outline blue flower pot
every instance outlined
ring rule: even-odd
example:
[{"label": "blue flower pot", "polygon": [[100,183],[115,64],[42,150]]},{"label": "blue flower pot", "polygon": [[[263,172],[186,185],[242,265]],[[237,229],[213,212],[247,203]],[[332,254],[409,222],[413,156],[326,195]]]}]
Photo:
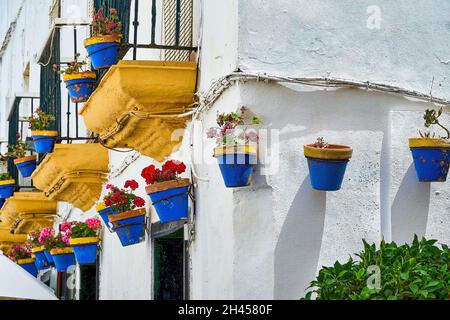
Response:
[{"label": "blue flower pot", "polygon": [[53,152],[54,147],[57,133],[56,134],[50,135],[32,135],[32,138],[34,143],[35,151],[38,153],[49,153]]},{"label": "blue flower pot", "polygon": [[322,191],[336,191],[341,188],[347,165],[349,161],[348,159],[321,159],[311,158],[307,157],[309,169],[311,185],[314,189]]},{"label": "blue flower pot", "polygon": [[16,163],[16,166],[23,177],[26,178],[30,177],[35,170],[37,165],[35,157],[34,160],[26,161],[18,163]]},{"label": "blue flower pot", "polygon": [[447,178],[448,173],[450,164],[450,149],[446,148],[411,148],[413,158],[416,171],[419,181],[424,182],[445,182]]},{"label": "blue flower pot", "polygon": [[71,97],[72,102],[77,103],[86,102],[95,89],[95,80],[93,79],[75,79],[77,80],[72,80],[66,81],[66,85],[68,90]]},{"label": "blue flower pot", "polygon": [[188,218],[188,194],[189,186],[184,186],[186,187],[181,187],[169,189],[149,194],[159,218],[162,223],[166,222],[179,220],[184,218]]},{"label": "blue flower pot", "polygon": [[49,251],[45,250],[44,249],[44,254],[47,260],[50,265],[54,264],[53,256],[51,255]]},{"label": "blue flower pot", "polygon": [[97,70],[102,69],[108,68],[113,65],[114,65],[118,62],[119,44],[118,42],[102,42],[86,46],[86,49],[90,57],[92,64],[93,68]]},{"label": "blue flower pot", "polygon": [[21,264],[19,265],[34,277],[37,277],[38,273],[38,271],[36,267],[34,261],[33,263]]},{"label": "blue flower pot", "polygon": [[90,243],[86,243],[74,244],[78,242],[77,241],[82,239],[70,239],[71,245],[74,251],[75,256],[77,261],[79,265],[92,264],[96,262],[97,258],[98,239],[94,242]]},{"label": "blue flower pot", "polygon": [[12,184],[8,184],[0,185],[0,199],[2,199],[4,200],[12,196],[14,192],[15,188],[15,183],[10,183]]},{"label": "blue flower pot", "polygon": [[111,224],[110,224],[108,216],[112,214],[116,214],[118,213],[115,207],[113,205],[112,207],[108,207],[100,210],[98,210],[98,212],[105,225],[108,229],[110,232],[114,232],[114,230]]},{"label": "blue flower pot", "polygon": [[71,266],[72,266],[76,265],[76,261],[74,253],[66,253],[62,254],[52,254],[53,260],[55,264],[56,270],[59,272],[64,272]]},{"label": "blue flower pot", "polygon": [[44,251],[40,251],[38,252],[34,252],[35,258],[35,262],[34,260],[35,265],[38,270],[42,270],[46,269],[50,267],[50,263],[46,257]]},{"label": "blue flower pot", "polygon": [[218,161],[219,165],[226,187],[231,188],[249,186],[251,182],[253,172],[254,164],[256,164],[256,154],[250,153],[232,153],[228,154],[216,155],[215,157]]},{"label": "blue flower pot", "polygon": [[136,244],[145,241],[145,209],[142,209],[114,215],[110,215],[109,218],[110,221],[113,225],[115,231],[123,247]]},{"label": "blue flower pot", "polygon": [[96,78],[96,74],[91,71],[82,72],[71,74],[65,74],[63,78],[72,100],[75,103],[86,102],[95,89]]}]

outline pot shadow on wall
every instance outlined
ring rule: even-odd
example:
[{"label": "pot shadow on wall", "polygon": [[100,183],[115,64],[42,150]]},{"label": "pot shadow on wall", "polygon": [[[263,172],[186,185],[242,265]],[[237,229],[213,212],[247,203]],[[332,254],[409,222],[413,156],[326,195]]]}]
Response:
[{"label": "pot shadow on wall", "polygon": [[298,299],[304,297],[306,289],[311,281],[315,278],[320,254],[325,219],[326,207],[326,192],[317,191],[313,190],[310,184],[310,178],[308,174],[298,190],[289,210],[281,230],[279,238],[275,248],[275,264],[274,299]]},{"label": "pot shadow on wall", "polygon": [[417,178],[414,164],[412,163],[405,174],[396,195],[391,208],[392,234],[392,240],[398,244],[411,243],[415,233],[420,237],[425,235],[426,231],[429,211],[430,195],[430,191],[431,187],[430,183],[424,182],[420,182]]}]

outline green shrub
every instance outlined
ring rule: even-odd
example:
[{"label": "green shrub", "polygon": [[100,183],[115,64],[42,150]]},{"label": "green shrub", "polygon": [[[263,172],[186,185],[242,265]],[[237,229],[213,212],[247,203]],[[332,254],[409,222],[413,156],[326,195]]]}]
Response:
[{"label": "green shrub", "polygon": [[[318,300],[375,300],[379,299],[398,300],[429,299],[449,299],[450,275],[450,251],[447,245],[435,246],[436,240],[427,240],[423,237],[420,242],[416,235],[412,243],[398,246],[394,242],[390,243],[381,242],[379,249],[363,240],[364,246],[364,251],[355,255],[360,258],[355,262],[351,257],[345,265],[335,261],[334,267],[322,267],[317,278],[312,281],[305,299],[311,299],[315,292]],[[374,273],[368,272],[371,270],[370,266],[377,266],[380,271],[381,281],[377,289],[367,283],[373,284]]]}]

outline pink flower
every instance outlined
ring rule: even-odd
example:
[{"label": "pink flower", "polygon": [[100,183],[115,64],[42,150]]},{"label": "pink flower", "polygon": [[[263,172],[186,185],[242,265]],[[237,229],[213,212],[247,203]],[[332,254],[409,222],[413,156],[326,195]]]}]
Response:
[{"label": "pink flower", "polygon": [[218,128],[211,128],[207,131],[206,135],[207,133],[207,138],[218,138],[219,136],[217,129]]},{"label": "pink flower", "polygon": [[69,247],[70,245],[70,234],[66,234],[62,237],[62,241],[68,245]]},{"label": "pink flower", "polygon": [[85,222],[86,224],[89,228],[94,230],[99,229],[101,228],[101,224],[100,220],[95,218],[90,218],[92,219],[87,219]]},{"label": "pink flower", "polygon": [[72,227],[72,226],[76,225],[76,222],[68,222],[66,221],[61,224],[60,229],[63,232],[70,232]]},{"label": "pink flower", "polygon": [[40,244],[44,244],[45,240],[51,236],[52,234],[52,228],[48,227],[47,227],[43,229],[42,230],[39,236],[38,241]]},{"label": "pink flower", "polygon": [[254,131],[250,131],[246,133],[246,139],[251,142],[258,142],[259,138],[258,134]]}]

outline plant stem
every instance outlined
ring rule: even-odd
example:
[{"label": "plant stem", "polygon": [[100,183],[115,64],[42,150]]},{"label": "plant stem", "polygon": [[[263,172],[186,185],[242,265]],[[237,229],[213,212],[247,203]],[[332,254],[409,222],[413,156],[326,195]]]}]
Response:
[{"label": "plant stem", "polygon": [[437,121],[436,120],[436,124],[442,128],[442,129],[446,131],[447,135],[446,139],[450,139],[450,132],[447,128],[442,125]]}]

